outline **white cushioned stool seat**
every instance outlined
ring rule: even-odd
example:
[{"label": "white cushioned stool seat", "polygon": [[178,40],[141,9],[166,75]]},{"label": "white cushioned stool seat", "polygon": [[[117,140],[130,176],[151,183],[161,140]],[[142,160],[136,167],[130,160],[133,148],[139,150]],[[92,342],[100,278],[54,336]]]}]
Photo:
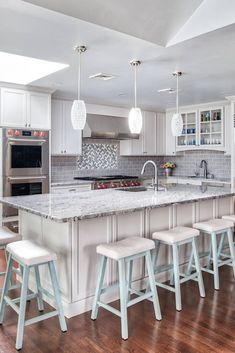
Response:
[{"label": "white cushioned stool seat", "polygon": [[56,254],[42,247],[31,241],[27,240],[21,240],[23,241],[18,241],[7,245],[6,250],[11,254],[17,259],[27,266],[31,266],[44,263],[51,261],[55,261],[57,258]]},{"label": "white cushioned stool seat", "polygon": [[196,229],[195,229],[188,227],[178,226],[180,227],[177,227],[167,230],[155,232],[151,235],[153,239],[163,241],[170,244],[173,244],[179,241],[181,241],[197,236],[199,236],[199,231]]},{"label": "white cushioned stool seat", "polygon": [[222,219],[212,219],[210,220],[193,224],[193,227],[202,231],[209,232],[216,232],[223,231],[223,230],[234,226],[234,223],[228,220]]},{"label": "white cushioned stool seat", "polygon": [[139,237],[130,237],[125,239],[124,239],[117,242],[106,244],[102,244],[98,245],[96,249],[97,253],[113,259],[116,260],[138,254],[155,248],[155,244],[152,240]]},{"label": "white cushioned stool seat", "polygon": [[17,242],[15,241],[21,240],[21,235],[17,233],[15,233],[6,227],[0,227],[0,246],[3,246],[8,244],[12,242]]},{"label": "white cushioned stool seat", "polygon": [[222,219],[225,219],[233,222],[234,224],[235,222],[235,214],[231,214],[233,215],[226,215],[222,216]]}]

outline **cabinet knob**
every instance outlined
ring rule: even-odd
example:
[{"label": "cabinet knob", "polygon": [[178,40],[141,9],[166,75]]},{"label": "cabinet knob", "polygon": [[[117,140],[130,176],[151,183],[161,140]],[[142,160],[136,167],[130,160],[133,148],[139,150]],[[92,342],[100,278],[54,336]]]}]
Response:
[{"label": "cabinet knob", "polygon": [[27,123],[26,122],[25,127],[27,127]]},{"label": "cabinet knob", "polygon": [[28,124],[29,128],[31,125],[32,124]]},{"label": "cabinet knob", "polygon": [[64,150],[64,153],[66,153],[66,150]]},{"label": "cabinet knob", "polygon": [[63,153],[63,151],[61,150],[62,155]]}]

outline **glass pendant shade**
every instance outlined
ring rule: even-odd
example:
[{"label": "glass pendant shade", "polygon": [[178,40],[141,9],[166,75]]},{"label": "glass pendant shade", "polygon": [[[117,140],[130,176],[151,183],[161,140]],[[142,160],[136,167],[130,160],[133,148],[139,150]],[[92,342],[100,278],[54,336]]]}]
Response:
[{"label": "glass pendant shade", "polygon": [[74,100],[71,110],[71,120],[73,128],[73,129],[78,130],[83,130],[85,126],[86,120],[86,108],[85,104],[83,100]]},{"label": "glass pendant shade", "polygon": [[171,127],[172,135],[178,137],[176,136],[180,136],[182,134],[183,126],[183,122],[182,115],[179,113],[175,113],[172,118],[171,123]]},{"label": "glass pendant shade", "polygon": [[139,108],[135,107],[137,108],[132,108],[129,113],[128,120],[129,128],[131,132],[131,133],[138,134],[140,133],[142,128],[143,122],[142,114],[140,108]]}]

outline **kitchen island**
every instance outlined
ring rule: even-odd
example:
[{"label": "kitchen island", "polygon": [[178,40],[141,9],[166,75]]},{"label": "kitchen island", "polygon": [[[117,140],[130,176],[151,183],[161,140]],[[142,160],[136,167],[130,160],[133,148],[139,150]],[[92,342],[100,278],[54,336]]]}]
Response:
[{"label": "kitchen island", "polygon": [[[96,244],[116,241],[129,236],[151,237],[153,231],[171,228],[178,225],[191,226],[195,222],[217,217],[227,214],[234,213],[234,194],[230,189],[219,187],[209,187],[203,194],[199,187],[187,186],[177,186],[164,191],[156,191],[150,190],[138,192],[131,192],[111,189],[59,194],[49,194],[15,197],[1,198],[0,202],[19,209],[19,221],[20,231],[24,239],[30,239],[56,252],[58,257],[57,266],[58,277],[66,317],[71,317],[91,309],[98,270],[98,257],[96,253]],[[137,286],[142,286],[145,275],[144,263],[140,260],[135,263],[133,274]],[[114,283],[116,279],[116,267],[109,261],[106,273],[106,284]],[[163,247],[160,254],[159,263],[167,264],[170,260],[170,255],[167,249]],[[41,271],[42,283],[49,290],[48,272],[42,266]],[[185,247],[181,254],[181,263],[184,263],[191,249]],[[110,301],[116,299],[117,292],[106,294],[106,300]],[[204,236],[200,241],[200,248],[204,249],[208,246]],[[34,282],[31,277],[30,285],[34,288]]]}]

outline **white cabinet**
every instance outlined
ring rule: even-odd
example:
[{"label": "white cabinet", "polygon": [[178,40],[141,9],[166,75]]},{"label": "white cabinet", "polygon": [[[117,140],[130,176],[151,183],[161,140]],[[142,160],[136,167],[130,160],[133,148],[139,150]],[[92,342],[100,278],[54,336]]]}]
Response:
[{"label": "white cabinet", "polygon": [[165,125],[166,125],[165,132],[166,143],[165,144],[165,155],[168,156],[174,156],[176,153],[176,138],[172,135],[171,128],[171,124],[172,114],[167,112],[166,114]]},{"label": "white cabinet", "polygon": [[[167,155],[172,155],[176,152],[191,150],[214,150],[223,151],[229,153],[230,148],[230,144],[229,140],[230,138],[228,126],[229,126],[230,114],[228,108],[225,106],[219,106],[214,104],[212,105],[200,105],[189,107],[181,107],[181,112],[183,120],[183,130],[181,135],[176,138],[172,136],[170,124],[174,111],[167,112],[167,130],[166,128],[167,138],[166,149],[168,150]],[[174,140],[175,147],[172,145]]]},{"label": "white cabinet", "polygon": [[49,130],[51,127],[51,96],[48,94],[33,92],[29,92],[28,95],[28,109],[27,122],[29,127],[32,127],[38,129],[44,129]]},{"label": "white cabinet", "polygon": [[151,156],[158,155],[163,155],[165,150],[165,140],[164,133],[162,129],[165,129],[165,113],[157,113],[144,111],[142,112],[143,118],[143,127],[138,140],[133,140],[121,141],[120,146],[120,155],[127,156],[136,156],[147,155]]},{"label": "white cabinet", "polygon": [[5,88],[1,88],[1,126],[12,127],[17,127],[21,128],[26,127],[49,130],[50,129],[51,115],[51,98],[50,94],[27,91],[19,89]]},{"label": "white cabinet", "polygon": [[2,88],[1,91],[1,126],[18,127],[25,127],[26,121],[26,115],[27,111],[26,104],[26,92],[21,90]]},{"label": "white cabinet", "polygon": [[52,121],[51,144],[51,155],[81,155],[82,151],[82,132],[79,130],[74,130],[71,123],[71,112],[72,102],[65,100],[58,100],[54,99],[56,100],[52,100]]}]

